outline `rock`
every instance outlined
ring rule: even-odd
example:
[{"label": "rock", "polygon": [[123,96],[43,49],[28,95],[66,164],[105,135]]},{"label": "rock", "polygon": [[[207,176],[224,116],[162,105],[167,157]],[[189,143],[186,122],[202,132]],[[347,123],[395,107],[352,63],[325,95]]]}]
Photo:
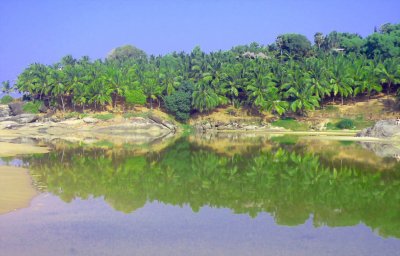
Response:
[{"label": "rock", "polygon": [[7,105],[0,105],[0,117],[9,117],[11,113],[10,110],[9,106]]},{"label": "rock", "polygon": [[15,115],[14,116],[23,114],[23,108],[24,102],[13,102],[8,105],[11,112],[11,115]]},{"label": "rock", "polygon": [[253,125],[246,125],[248,126],[244,126],[243,129],[246,130],[256,130],[260,127],[259,126]]},{"label": "rock", "polygon": [[9,121],[10,121],[16,122],[21,124],[31,123],[37,121],[39,117],[37,115],[31,114],[20,114],[20,115],[4,117],[0,118],[0,122]]},{"label": "rock", "polygon": [[65,120],[59,123],[60,124],[67,125],[67,126],[71,125],[72,126],[79,125],[84,123],[83,120],[74,118],[70,118],[72,119]]},{"label": "rock", "polygon": [[167,128],[172,131],[175,131],[176,129],[175,125],[173,125],[173,124],[158,117],[153,115],[151,115],[150,114],[149,119],[156,123],[161,125]]},{"label": "rock", "polygon": [[400,137],[400,125],[396,125],[396,120],[382,120],[377,122],[374,126],[364,129],[355,136],[360,137],[372,137],[383,138]]},{"label": "rock", "polygon": [[0,122],[0,129],[13,129],[13,127],[19,126],[23,126],[17,123],[18,122],[10,121],[2,121],[4,122]]},{"label": "rock", "polygon": [[55,117],[51,117],[50,120],[51,122],[55,122],[56,123],[61,121],[59,118]]},{"label": "rock", "polygon": [[176,128],[175,125],[174,126],[171,122],[165,121],[164,120],[162,124],[168,128],[169,129],[175,131]]},{"label": "rock", "polygon": [[99,120],[95,118],[88,117],[84,117],[86,118],[83,118],[83,121],[88,124],[94,124],[99,122]]},{"label": "rock", "polygon": [[15,121],[19,123],[31,123],[36,121],[37,119],[38,121],[38,116],[33,114],[21,114],[16,116],[15,116],[12,121]]}]

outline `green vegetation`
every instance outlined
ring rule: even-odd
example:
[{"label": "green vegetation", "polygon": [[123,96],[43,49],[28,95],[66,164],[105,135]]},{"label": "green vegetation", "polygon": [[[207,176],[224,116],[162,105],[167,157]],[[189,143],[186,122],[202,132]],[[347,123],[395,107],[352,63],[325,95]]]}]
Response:
[{"label": "green vegetation", "polygon": [[309,128],[307,124],[300,122],[292,118],[284,118],[286,119],[282,119],[272,122],[271,124],[272,126],[281,127],[286,128],[284,129],[289,129],[293,131],[305,131]]},{"label": "green vegetation", "polygon": [[76,118],[81,119],[88,116],[89,115],[85,113],[73,112],[68,112],[65,116],[66,119],[72,118]]},{"label": "green vegetation", "polygon": [[138,117],[142,117],[144,118],[149,117],[149,116],[151,113],[151,111],[146,111],[148,112],[129,112],[123,113],[123,117],[126,118]]},{"label": "green vegetation", "polygon": [[341,119],[338,121],[333,123],[331,122],[327,123],[327,130],[349,129],[356,129],[358,130],[366,128],[371,126],[375,123],[372,121],[367,121],[361,116],[354,119],[348,119],[350,118]]},{"label": "green vegetation", "polygon": [[3,96],[0,100],[0,104],[7,104],[11,103],[14,99],[13,97],[9,95],[7,95]]},{"label": "green vegetation", "polygon": [[130,91],[126,91],[125,94],[125,100],[127,104],[132,106],[137,105],[145,105],[146,101],[146,97],[143,92],[142,90],[134,90]]},{"label": "green vegetation", "polygon": [[39,113],[39,110],[43,103],[44,102],[38,101],[34,101],[32,102],[28,102],[24,104],[22,108],[24,112],[29,113],[35,114]]},{"label": "green vegetation", "polygon": [[[234,213],[247,214],[253,217],[264,212],[270,213],[278,224],[291,226],[303,224],[313,215],[313,226],[351,226],[363,223],[382,236],[400,237],[400,181],[399,164],[394,160],[390,170],[380,171],[376,170],[368,164],[361,166],[335,162],[324,154],[318,155],[307,152],[304,146],[273,143],[269,144],[268,149],[256,147],[252,150],[248,149],[241,154],[225,155],[180,139],[162,152],[155,152],[140,156],[132,154],[130,150],[109,151],[104,149],[90,150],[86,148],[78,148],[74,150],[61,150],[35,157],[23,157],[24,162],[28,163],[35,184],[58,196],[67,203],[77,198],[87,199],[93,197],[103,198],[118,211],[131,212],[142,207],[149,201],[158,201],[165,204],[180,205],[188,205],[196,212],[204,206],[231,209]],[[103,142],[99,145],[108,147],[109,143]],[[290,143],[295,143],[293,139],[286,137]]]},{"label": "green vegetation", "polygon": [[193,92],[194,88],[192,84],[187,82],[186,82],[177,90],[171,94],[165,97],[165,103],[167,110],[175,116],[179,120],[184,122],[188,120],[190,117],[192,97]]},{"label": "green vegetation", "polygon": [[115,115],[111,113],[106,113],[108,114],[98,114],[94,115],[94,118],[96,118],[100,120],[106,121],[114,118],[115,116]]},{"label": "green vegetation", "polygon": [[339,129],[351,129],[355,127],[353,120],[349,119],[343,119],[339,121],[336,125]]},{"label": "green vegetation", "polygon": [[[78,112],[88,108],[96,110],[106,106],[121,107],[147,104],[151,109],[155,106],[165,108],[179,120],[184,121],[194,112],[209,112],[219,106],[225,105],[250,107],[260,111],[269,111],[277,115],[282,115],[289,112],[301,115],[320,107],[322,103],[340,101],[342,105],[348,100],[355,100],[357,96],[370,96],[383,91],[390,95],[400,91],[400,24],[385,24],[376,32],[365,38],[355,34],[334,31],[325,36],[321,32],[314,35],[314,46],[304,35],[294,34],[279,35],[273,44],[265,46],[255,43],[235,47],[230,50],[206,53],[196,46],[190,53],[176,52],[163,56],[148,56],[143,51],[132,46],[124,46],[114,49],[105,60],[90,61],[87,56],[77,60],[68,54],[58,63],[48,66],[36,63],[31,65],[20,74],[16,83],[16,89],[35,100],[42,100],[48,106],[53,106],[64,111],[68,108]],[[193,89],[188,91],[183,87],[188,84],[193,84]]]}]

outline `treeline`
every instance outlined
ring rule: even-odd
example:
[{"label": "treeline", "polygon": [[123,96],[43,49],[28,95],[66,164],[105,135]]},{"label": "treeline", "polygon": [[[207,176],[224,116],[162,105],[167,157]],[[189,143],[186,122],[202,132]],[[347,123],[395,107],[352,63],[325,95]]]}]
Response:
[{"label": "treeline", "polygon": [[28,98],[43,101],[46,105],[61,109],[85,110],[85,108],[102,109],[106,106],[119,108],[138,104],[165,108],[179,119],[183,121],[187,120],[191,113],[209,111],[219,106],[229,104],[235,107],[248,106],[262,111],[266,110],[281,115],[287,112],[292,112],[302,115],[308,111],[320,107],[326,101],[338,101],[342,103],[359,95],[370,96],[383,90],[388,94],[399,93],[400,75],[400,24],[385,24],[365,39],[356,34],[332,32],[326,36],[316,32],[313,45],[305,36],[297,34],[286,34],[278,36],[275,43],[265,46],[254,43],[248,45],[235,47],[230,50],[206,53],[196,46],[190,53],[176,52],[163,56],[147,56],[145,52],[132,46],[125,46],[114,49],[105,60],[90,61],[87,56],[77,60],[68,55],[55,65],[32,64],[19,75],[15,87]]}]

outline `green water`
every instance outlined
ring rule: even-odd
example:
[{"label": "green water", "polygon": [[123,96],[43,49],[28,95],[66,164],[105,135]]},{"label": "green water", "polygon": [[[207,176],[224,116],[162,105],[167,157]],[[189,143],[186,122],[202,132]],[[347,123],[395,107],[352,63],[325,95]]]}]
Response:
[{"label": "green water", "polygon": [[[270,216],[269,226],[290,228],[303,227],[320,232],[322,238],[333,227],[350,228],[352,233],[369,237],[359,241],[360,247],[368,245],[384,255],[390,250],[397,251],[400,247],[400,163],[390,158],[381,158],[354,142],[301,140],[297,137],[257,138],[238,140],[227,139],[223,140],[187,137],[171,142],[162,149],[138,151],[126,146],[110,146],[99,148],[73,145],[60,147],[47,154],[21,157],[22,165],[29,168],[35,186],[44,194],[61,199],[68,206],[70,202],[79,212],[84,205],[100,201],[112,207],[112,218],[118,219],[121,213],[128,216],[135,216],[157,205],[159,212],[166,214],[170,206],[192,210],[184,216],[203,216],[206,221],[211,218],[206,209],[230,211],[225,220],[239,216],[248,216],[246,223],[250,228],[262,216]],[[332,255],[323,249],[312,253],[306,250],[304,255]],[[347,255],[375,255],[369,248],[365,254],[360,251]],[[342,246],[345,253],[351,251],[341,242],[335,242],[332,246]],[[213,230],[216,224],[207,227],[213,235],[220,234],[221,230]],[[261,237],[270,235],[266,229],[259,232]],[[182,231],[186,228],[181,222],[176,229]],[[170,255],[186,255],[173,250]],[[108,227],[107,232],[112,237],[113,229]],[[288,236],[284,240],[290,242],[292,238]],[[382,245],[381,241],[387,241],[389,245]],[[281,255],[292,255],[287,251]],[[344,234],[337,234],[336,240]],[[47,199],[41,198],[43,205]],[[292,246],[287,246],[293,252]]]}]

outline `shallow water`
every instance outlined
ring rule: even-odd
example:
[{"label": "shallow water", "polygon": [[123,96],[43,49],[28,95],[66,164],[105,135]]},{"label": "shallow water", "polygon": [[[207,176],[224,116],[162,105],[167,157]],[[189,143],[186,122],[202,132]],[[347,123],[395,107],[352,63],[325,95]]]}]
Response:
[{"label": "shallow water", "polygon": [[396,255],[400,250],[400,164],[395,159],[379,156],[365,149],[359,143],[302,139],[298,137],[221,138],[190,137],[175,141],[161,150],[135,151],[128,145],[115,145],[104,143],[107,147],[97,148],[75,145],[59,147],[50,153],[3,160],[2,164],[17,164],[29,168],[34,185],[41,193],[31,203],[31,207],[0,215],[0,255]]}]

